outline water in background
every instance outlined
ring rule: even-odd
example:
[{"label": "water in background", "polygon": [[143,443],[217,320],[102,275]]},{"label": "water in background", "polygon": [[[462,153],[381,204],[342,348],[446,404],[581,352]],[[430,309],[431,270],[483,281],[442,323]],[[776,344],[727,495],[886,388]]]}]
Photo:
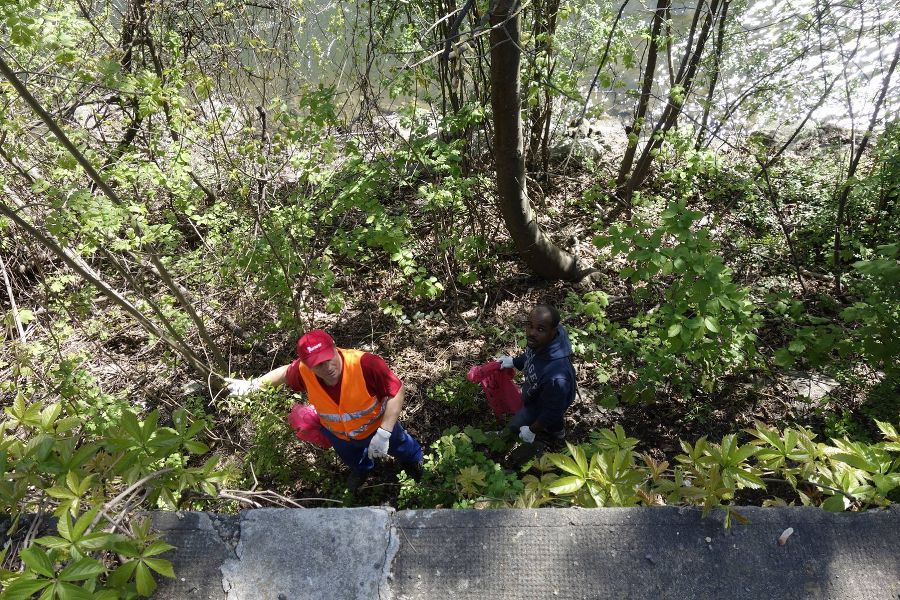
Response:
[{"label": "water in background", "polygon": [[[812,113],[812,123],[827,123],[844,128],[865,129],[895,48],[900,8],[888,0],[862,0],[854,6],[831,4],[829,13],[819,16],[823,36],[808,24],[816,22],[816,0],[751,0],[733,3],[728,20],[736,20],[725,39],[724,61],[714,101],[713,122],[755,82],[766,82],[759,94],[729,116],[719,134],[723,137],[746,134],[750,130],[794,127],[818,101],[823,89],[836,79],[828,98]],[[351,119],[363,104],[360,81],[365,78],[372,87],[367,103],[383,113],[392,113],[413,102],[424,109],[421,99],[426,91],[423,86],[417,100],[391,88],[410,71],[403,67],[420,61],[437,49],[413,46],[403,54],[383,52],[383,41],[389,34],[367,28],[366,4],[295,2],[273,9],[245,6],[241,28],[230,32],[241,67],[223,77],[224,93],[244,96],[243,103],[266,105],[276,97],[289,102],[311,86],[335,86],[342,113]],[[560,25],[559,38],[576,45],[572,65],[577,65],[578,87],[583,97],[588,91],[600,52],[596,37],[583,34],[606,18],[607,24],[619,6],[587,1],[580,12]],[[609,86],[596,88],[586,101],[593,113],[601,112],[629,123],[640,85],[638,69],[611,65]],[[684,39],[690,26],[695,2],[674,2],[671,11],[675,39]],[[623,19],[646,30],[654,9],[636,0],[630,2]],[[900,74],[896,76],[880,114],[896,118],[900,93]],[[562,131],[567,121],[580,112],[582,103],[567,100],[557,110],[556,130]],[[660,100],[668,95],[669,75],[664,63],[659,65],[653,96]],[[275,62],[262,50],[246,42],[253,37],[263,39],[289,59]],[[696,100],[685,105],[684,120],[696,120],[703,110]],[[639,65],[646,42],[639,36],[632,41]],[[683,42],[671,49],[676,68],[683,51]],[[698,96],[705,96],[705,79],[698,78],[694,90]],[[789,62],[799,48],[805,48],[805,57]],[[772,74],[772,66],[782,62],[791,63]],[[658,112],[664,104],[658,100],[654,106]],[[588,58],[586,65],[578,62],[577,57]],[[712,34],[705,53],[712,47]]]}]

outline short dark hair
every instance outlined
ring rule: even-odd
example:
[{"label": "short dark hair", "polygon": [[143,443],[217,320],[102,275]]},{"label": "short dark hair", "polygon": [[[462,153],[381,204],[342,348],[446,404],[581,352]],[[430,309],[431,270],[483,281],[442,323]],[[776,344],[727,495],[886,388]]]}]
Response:
[{"label": "short dark hair", "polygon": [[533,310],[540,310],[545,311],[550,314],[551,318],[552,324],[555,327],[559,325],[561,318],[560,314],[557,308],[549,304],[541,303],[534,306]]}]

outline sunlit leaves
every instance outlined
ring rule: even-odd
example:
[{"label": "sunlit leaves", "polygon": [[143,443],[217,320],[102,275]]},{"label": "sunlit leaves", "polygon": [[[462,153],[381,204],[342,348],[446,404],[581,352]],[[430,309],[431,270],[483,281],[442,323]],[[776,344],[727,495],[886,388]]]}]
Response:
[{"label": "sunlit leaves", "polygon": [[179,495],[187,489],[201,489],[212,497],[217,493],[216,486],[224,482],[228,473],[217,470],[218,458],[210,457],[200,466],[185,467],[187,454],[206,451],[206,446],[195,437],[203,431],[204,420],[191,421],[184,410],[173,413],[173,428],[161,426],[158,413],[151,411],[143,419],[127,410],[95,434],[88,433],[83,420],[73,423],[69,404],[28,405],[21,395],[7,408],[0,454],[6,473],[0,489],[0,500],[8,511],[19,511],[22,498],[37,498],[47,507],[55,506],[57,535],[38,536],[31,547],[19,551],[24,571],[5,586],[4,597],[25,598],[42,591],[60,598],[119,598],[118,590],[102,587],[107,568],[97,557],[113,554],[125,560],[115,568],[107,583],[125,593],[150,595],[157,585],[153,574],[174,577],[171,563],[157,556],[173,548],[150,532],[148,520],[131,521],[130,529],[119,523],[121,533],[108,530],[109,518],[103,507],[116,509],[124,496],[111,497],[145,474],[145,481],[131,491],[155,502],[158,497],[174,507]]},{"label": "sunlit leaves", "polygon": [[[667,461],[658,461],[646,454],[638,455],[632,449],[639,441],[626,437],[620,427],[593,434],[594,443],[589,446],[568,444],[567,453],[547,453],[540,463],[550,462],[556,469],[538,477],[527,477],[528,506],[539,506],[552,498],[580,506],[631,506],[639,503],[653,505],[661,503],[699,505],[705,513],[724,507],[726,527],[744,518],[732,510],[736,495],[742,489],[766,489],[766,478],[779,477],[791,485],[804,505],[818,505],[826,510],[835,511],[887,504],[887,495],[900,485],[900,458],[893,447],[897,429],[886,423],[878,423],[888,441],[876,445],[835,439],[830,447],[817,442],[813,434],[803,428],[778,430],[757,422],[755,428],[746,430],[755,438],[748,444],[740,444],[736,434],[725,435],[720,443],[710,443],[704,436],[694,444],[681,440],[682,453],[676,457],[677,465],[671,470]],[[810,485],[819,490],[816,494],[810,493]]]},{"label": "sunlit leaves", "polygon": [[[697,223],[705,216],[698,211],[688,209],[685,202],[672,202],[660,213],[661,225],[635,218],[627,225],[612,225],[594,239],[596,246],[626,260],[619,273],[632,284],[634,301],[651,300],[659,304],[652,309],[634,316],[625,327],[604,323],[595,350],[587,355],[609,353],[624,357],[623,369],[638,372],[635,394],[645,393],[652,398],[654,388],[664,385],[678,384],[681,392],[689,396],[696,387],[711,392],[723,374],[743,366],[756,355],[755,330],[760,320],[748,298],[748,290],[735,284],[708,230]],[[586,302],[572,302],[576,314],[585,312]],[[586,346],[585,336],[574,330],[575,342]],[[587,331],[600,319],[593,315],[585,315],[592,321]]]},{"label": "sunlit leaves", "polygon": [[473,465],[462,469],[456,479],[461,489],[461,493],[467,496],[471,496],[477,494],[486,485],[485,478],[485,474],[478,467]]}]

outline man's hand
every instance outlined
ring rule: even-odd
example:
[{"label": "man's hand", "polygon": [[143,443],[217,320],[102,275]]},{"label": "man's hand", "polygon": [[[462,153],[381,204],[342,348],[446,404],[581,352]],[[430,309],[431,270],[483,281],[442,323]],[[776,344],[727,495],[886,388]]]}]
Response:
[{"label": "man's hand", "polygon": [[514,368],[513,358],[509,356],[501,356],[496,359],[501,365],[502,369]]},{"label": "man's hand", "polygon": [[261,383],[257,380],[244,380],[240,379],[224,378],[227,384],[227,387],[231,395],[238,397],[244,396],[250,393],[261,389]]},{"label": "man's hand", "polygon": [[392,433],[380,427],[379,427],[371,440],[368,449],[368,454],[370,459],[380,458],[388,455],[389,441]]},{"label": "man's hand", "polygon": [[521,426],[519,432],[519,436],[522,441],[526,443],[530,444],[534,442],[536,437],[535,433],[531,430],[529,426]]}]

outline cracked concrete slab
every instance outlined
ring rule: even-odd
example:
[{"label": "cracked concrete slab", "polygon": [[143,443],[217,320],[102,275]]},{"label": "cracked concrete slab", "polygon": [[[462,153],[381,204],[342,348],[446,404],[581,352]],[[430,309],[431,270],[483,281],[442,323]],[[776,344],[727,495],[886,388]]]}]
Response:
[{"label": "cracked concrete slab", "polygon": [[[749,523],[724,530],[719,517],[702,518],[698,509],[661,507],[616,509],[457,510],[394,511],[389,508],[320,509],[258,509],[229,518],[196,513],[157,513],[153,522],[178,549],[166,556],[175,562],[176,581],[161,582],[158,598],[378,600],[491,599],[709,598],[897,599],[900,595],[900,507],[859,513],[829,513],[813,508],[740,508]],[[789,526],[795,531],[782,546],[777,540]]]},{"label": "cracked concrete slab", "polygon": [[240,537],[236,550],[236,557],[226,560],[222,566],[222,584],[228,600],[254,600],[263,598],[285,600],[316,598],[339,600],[377,600],[381,597],[396,545],[392,543],[391,522],[392,508],[354,508],[350,509],[314,509],[296,510],[262,509],[242,513]]},{"label": "cracked concrete slab", "polygon": [[227,600],[222,588],[221,566],[228,558],[233,557],[239,534],[238,516],[214,515],[198,512],[157,512],[152,514],[153,527],[164,534],[165,540],[177,547],[163,556],[175,564],[176,579],[158,578],[159,587],[153,598],[164,600],[202,599],[213,600]]}]

